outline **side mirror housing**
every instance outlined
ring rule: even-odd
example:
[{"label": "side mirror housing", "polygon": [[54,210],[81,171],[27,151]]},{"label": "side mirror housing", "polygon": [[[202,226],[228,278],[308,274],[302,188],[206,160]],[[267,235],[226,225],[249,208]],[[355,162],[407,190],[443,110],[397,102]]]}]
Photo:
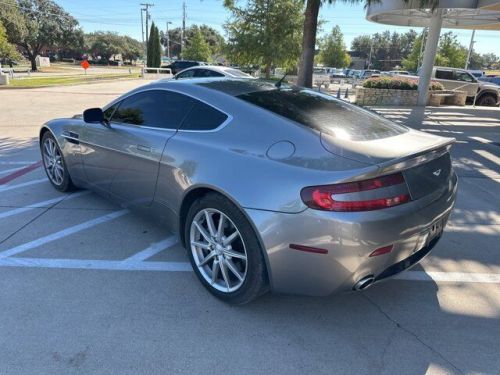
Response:
[{"label": "side mirror housing", "polygon": [[103,123],[104,121],[104,116],[103,112],[101,108],[92,108],[85,110],[83,113],[83,118],[85,122],[90,123]]}]

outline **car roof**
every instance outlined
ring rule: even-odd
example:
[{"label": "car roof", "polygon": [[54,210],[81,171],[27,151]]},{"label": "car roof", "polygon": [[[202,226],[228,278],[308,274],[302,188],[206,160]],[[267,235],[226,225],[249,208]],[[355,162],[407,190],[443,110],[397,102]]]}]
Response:
[{"label": "car roof", "polygon": [[274,90],[276,89],[275,82],[258,79],[253,80],[232,78],[206,77],[208,78],[194,78],[186,80],[178,80],[172,79],[166,80],[162,80],[152,83],[156,86],[166,88],[181,88],[191,86],[199,86],[211,90],[215,90],[232,96],[236,96],[253,92]]}]

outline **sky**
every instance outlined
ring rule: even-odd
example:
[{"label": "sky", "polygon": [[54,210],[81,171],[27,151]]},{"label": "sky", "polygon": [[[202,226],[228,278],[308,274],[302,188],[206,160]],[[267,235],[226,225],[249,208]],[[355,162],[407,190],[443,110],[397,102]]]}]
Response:
[{"label": "sky", "polygon": [[[113,31],[136,38],[138,41],[142,39],[141,33],[140,4],[148,1],[155,4],[150,9],[152,19],[160,29],[165,29],[167,21],[172,22],[168,28],[180,27],[182,23],[182,0],[54,0],[79,21],[85,32],[101,31]],[[324,21],[322,33],[330,31],[335,25],[340,25],[348,49],[353,39],[358,35],[371,34],[387,30],[401,32],[409,31],[409,28],[403,27],[382,25],[367,21],[365,17],[365,11],[362,5],[341,4],[323,5],[320,11],[320,18]],[[223,0],[186,0],[187,10],[187,26],[194,24],[206,24],[216,29],[224,35],[223,24],[231,14],[223,7]],[[474,50],[479,53],[494,53],[500,56],[500,31],[476,31]],[[458,37],[461,44],[469,46],[472,30],[452,30]],[[418,33],[422,28],[414,28]],[[449,31],[444,28],[442,32]]]}]

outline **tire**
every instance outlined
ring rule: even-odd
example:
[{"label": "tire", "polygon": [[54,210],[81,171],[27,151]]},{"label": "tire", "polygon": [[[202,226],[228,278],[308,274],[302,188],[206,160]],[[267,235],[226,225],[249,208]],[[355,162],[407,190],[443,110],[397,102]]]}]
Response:
[{"label": "tire", "polygon": [[492,107],[497,106],[497,98],[492,94],[484,94],[477,100],[476,104],[479,106],[490,106]]},{"label": "tire", "polygon": [[[239,305],[247,303],[267,292],[268,288],[268,280],[265,262],[261,245],[250,223],[238,207],[221,195],[214,193],[210,193],[195,201],[191,206],[187,215],[184,230],[185,245],[194,271],[200,281],[211,294],[226,302]],[[237,236],[226,246],[224,241],[229,241],[233,235]],[[200,232],[199,227],[203,228],[204,234],[209,236],[210,240]],[[208,223],[207,214],[212,224],[212,232]],[[218,227],[223,214],[222,229]]]},{"label": "tire", "polygon": [[[54,136],[48,131],[42,136],[41,149],[42,159],[45,171],[50,182],[54,188],[62,192],[68,192],[76,189],[72,181],[66,166],[62,152]],[[54,153],[50,156],[50,150]]]}]

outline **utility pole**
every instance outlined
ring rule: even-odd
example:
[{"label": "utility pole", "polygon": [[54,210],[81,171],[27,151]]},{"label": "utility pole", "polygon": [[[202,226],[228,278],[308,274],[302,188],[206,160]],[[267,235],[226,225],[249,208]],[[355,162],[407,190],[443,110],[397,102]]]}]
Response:
[{"label": "utility pole", "polygon": [[141,25],[142,41],[144,53],[143,59],[143,63],[144,67],[146,65],[147,47],[145,43],[144,25],[143,16],[144,8],[142,8],[140,9],[141,17]]},{"label": "utility pole", "polygon": [[182,58],[182,54],[185,44],[185,36],[186,18],[186,3],[187,2],[183,1],[183,16],[181,34],[181,41],[180,52]]},{"label": "utility pole", "polygon": [[469,48],[466,62],[465,67],[465,69],[469,69],[468,68],[470,61],[471,56],[473,49],[474,43],[475,43],[474,39],[475,35],[475,29],[473,29],[472,35],[471,37],[470,44]]},{"label": "utility pole", "polygon": [[370,49],[368,65],[367,69],[370,69],[371,67],[372,54],[373,48],[373,37],[371,37],[370,45]]},{"label": "utility pole", "polygon": [[148,44],[149,36],[149,27],[148,29],[150,17],[149,11],[149,7],[151,7],[155,5],[152,3],[142,3],[139,5],[146,7],[142,9],[145,11],[146,17],[145,15],[146,29],[146,45]]},{"label": "utility pole", "polygon": [[166,32],[167,50],[167,56],[170,60],[170,46],[169,29],[169,24],[172,24],[172,22],[168,21],[166,23]]}]

